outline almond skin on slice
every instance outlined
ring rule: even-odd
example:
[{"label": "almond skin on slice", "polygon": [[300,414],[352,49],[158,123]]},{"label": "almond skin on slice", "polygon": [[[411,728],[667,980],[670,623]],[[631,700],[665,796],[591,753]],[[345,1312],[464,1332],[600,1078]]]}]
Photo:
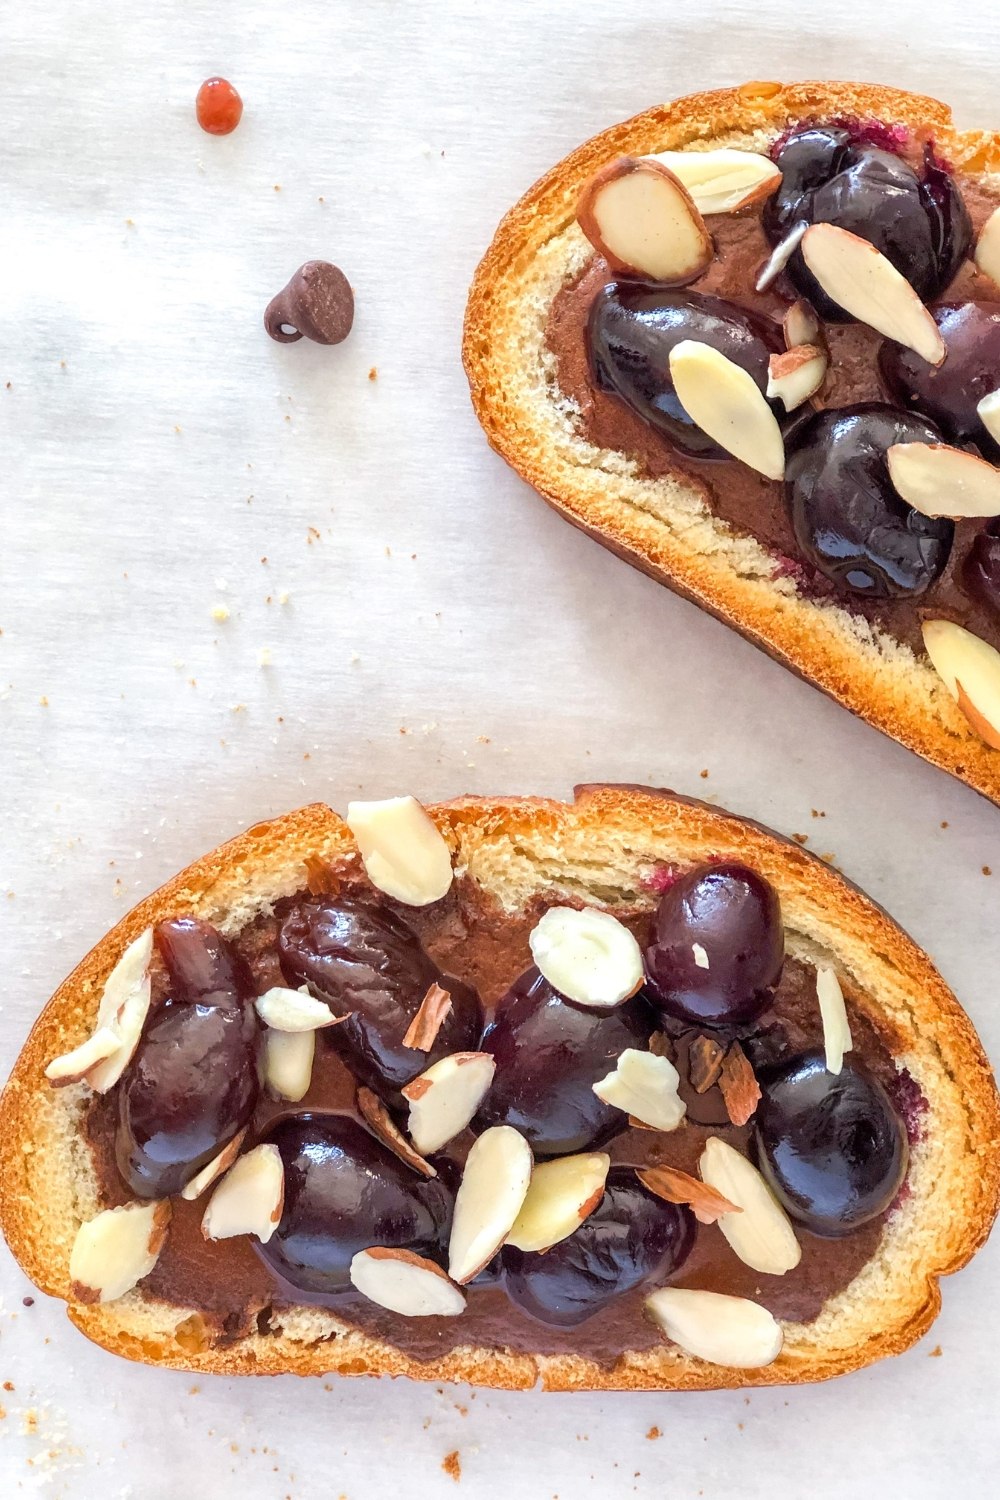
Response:
[{"label": "almond skin on slice", "polygon": [[646,1309],[663,1333],[687,1353],[711,1363],[732,1368],[760,1368],[773,1362],[781,1352],[783,1337],[781,1327],[767,1309],[747,1299],[705,1291],[668,1287],[652,1293],[645,1301]]},{"label": "almond skin on slice", "polygon": [[657,1130],[671,1131],[677,1128],[686,1114],[686,1107],[679,1095],[679,1074],[670,1059],[636,1049],[625,1049],[619,1056],[615,1069],[593,1085],[593,1092],[605,1102],[622,1110],[641,1124]]},{"label": "almond skin on slice", "polygon": [[270,1093],[275,1097],[297,1102],[303,1098],[310,1088],[315,1052],[315,1030],[293,1032],[268,1028],[264,1034],[264,1083]]},{"label": "almond skin on slice", "polygon": [[89,1070],[85,1080],[97,1093],[105,1093],[118,1081],[131,1059],[139,1042],[150,1004],[151,984],[149,969],[153,944],[153,928],[148,928],[127,947],[107,979],[97,1013],[96,1029],[109,1028],[120,1038],[121,1046]]},{"label": "almond skin on slice", "polygon": [[778,480],[784,477],[785,459],[783,438],[776,417],[750,374],[711,346],[697,340],[681,340],[669,353],[669,366],[678,399],[691,419],[710,437],[728,452],[768,478]]},{"label": "almond skin on slice", "polygon": [[523,1251],[543,1251],[562,1241],[577,1229],[602,1200],[611,1158],[606,1153],[592,1152],[560,1158],[541,1163],[534,1168],[527,1193],[517,1218],[507,1238],[508,1243]]},{"label": "almond skin on slice", "polygon": [[426,1178],[437,1177],[436,1169],[420,1155],[406,1139],[396,1125],[383,1101],[370,1089],[359,1087],[356,1098],[358,1108],[365,1122],[380,1141],[402,1161]]},{"label": "almond skin on slice", "polygon": [[206,1240],[216,1240],[254,1234],[262,1243],[268,1243],[281,1218],[284,1199],[284,1168],[278,1148],[272,1144],[261,1144],[236,1161],[214,1192],[202,1220],[202,1234]]},{"label": "almond skin on slice", "polygon": [[576,213],[581,230],[616,272],[643,276],[670,285],[683,285],[697,278],[713,258],[713,244],[698,209],[678,177],[660,162],[649,158],[620,157],[599,170],[585,187]]},{"label": "almond skin on slice", "polygon": [[81,1082],[96,1065],[113,1055],[123,1045],[117,1032],[110,1027],[99,1027],[92,1035],[72,1050],[49,1063],[44,1071],[44,1075],[54,1087],[64,1086]]},{"label": "almond skin on slice", "polygon": [[348,804],[346,821],[356,840],[368,878],[377,889],[407,905],[418,907],[430,904],[442,898],[451,887],[453,876],[450,850],[438,828],[419,802],[412,795],[376,801],[356,801]]},{"label": "almond skin on slice", "polygon": [[808,221],[803,221],[794,226],[774,248],[759,274],[755,285],[758,292],[765,290],[783,271],[801,242],[808,227]]},{"label": "almond skin on slice", "polygon": [[781,354],[770,355],[766,394],[768,399],[780,399],[788,412],[792,411],[815,395],[823,385],[828,367],[828,357],[820,347],[806,344],[794,347]]},{"label": "almond skin on slice", "polygon": [[1000,516],[1000,470],[974,454],[944,444],[900,443],[888,447],[887,457],[889,475],[896,492],[908,504],[925,516],[959,518]]},{"label": "almond skin on slice", "polygon": [[811,304],[806,300],[800,298],[789,307],[783,319],[782,325],[787,350],[804,345],[811,345],[821,349],[824,353],[828,354],[824,332],[821,322]]},{"label": "almond skin on slice", "polygon": [[867,241],[832,224],[818,223],[810,226],[803,237],[801,247],[805,263],[827,295],[852,317],[874,328],[885,336],[913,350],[932,365],[940,365],[946,357],[946,347],[936,323],[911,286],[886,257]]},{"label": "almond skin on slice", "polygon": [[1000,390],[996,390],[983,397],[977,404],[977,413],[990,436],[1000,444]]},{"label": "almond skin on slice", "polygon": [[924,643],[932,664],[975,731],[992,748],[1000,749],[1000,654],[990,645],[961,626],[947,620],[927,620],[921,625]]},{"label": "almond skin on slice", "polygon": [[707,151],[668,151],[652,154],[642,159],[659,162],[670,170],[684,186],[701,214],[720,214],[731,213],[764,200],[776,190],[782,178],[781,171],[770,158],[758,153],[729,148],[718,148]]},{"label": "almond skin on slice", "polygon": [[267,1026],[279,1031],[290,1032],[306,1032],[333,1025],[345,1018],[334,1016],[328,1005],[316,999],[304,990],[276,986],[254,999],[254,1005],[259,1017]]},{"label": "almond skin on slice", "polygon": [[979,271],[1000,286],[1000,209],[995,209],[986,221],[979,234],[974,252],[974,262]]},{"label": "almond skin on slice", "polygon": [[665,1201],[676,1204],[685,1204],[690,1206],[698,1222],[705,1224],[715,1223],[724,1213],[738,1213],[743,1211],[713,1188],[679,1169],[663,1165],[635,1171],[639,1181],[650,1191]]},{"label": "almond skin on slice", "polygon": [[239,1154],[240,1149],[247,1133],[246,1126],[223,1147],[216,1157],[197,1173],[183,1188],[180,1195],[184,1199],[190,1201],[197,1199],[206,1189],[232,1166]]},{"label": "almond skin on slice", "polygon": [[127,1293],[154,1268],[165,1239],[171,1216],[169,1200],[130,1204],[101,1212],[79,1227],[70,1256],[69,1273],[73,1300],[83,1303],[110,1302]]},{"label": "almond skin on slice", "polygon": [[562,995],[582,1005],[595,1009],[613,1008],[632,996],[643,986],[644,976],[642,952],[633,934],[614,915],[592,908],[552,907],[543,915],[529,936],[529,945],[534,962],[545,979]]},{"label": "almond skin on slice", "polygon": [[837,1076],[842,1072],[844,1054],[854,1048],[843,992],[836,972],[828,966],[819,966],[816,972],[818,1002],[822,1020],[826,1071]]},{"label": "almond skin on slice", "polygon": [[406,1249],[375,1247],[357,1253],[351,1260],[350,1281],[367,1299],[405,1317],[436,1316],[452,1317],[463,1313],[466,1303],[466,1297],[437,1264]]},{"label": "almond skin on slice", "polygon": [[402,1046],[426,1052],[432,1050],[441,1026],[452,1009],[452,1000],[449,992],[435,982],[428,989],[403,1038]]},{"label": "almond skin on slice", "polygon": [[493,1126],[481,1134],[469,1153],[455,1202],[449,1248],[449,1276],[462,1285],[472,1280],[488,1263],[506,1239],[518,1216],[528,1190],[533,1164],[532,1152],[526,1140],[510,1126]]},{"label": "almond skin on slice", "polygon": [[719,1084],[730,1120],[734,1125],[743,1126],[749,1121],[760,1101],[761,1091],[750,1063],[738,1042],[733,1042],[726,1053],[720,1069]]},{"label": "almond skin on slice", "polygon": [[689,1080],[696,1093],[703,1094],[718,1081],[725,1056],[725,1048],[714,1039],[704,1035],[698,1035],[692,1042],[689,1048],[688,1057]]},{"label": "almond skin on slice", "polygon": [[492,1083],[496,1066],[493,1055],[482,1052],[454,1053],[441,1059],[400,1090],[409,1103],[408,1132],[418,1152],[425,1156],[440,1149],[469,1125]]},{"label": "almond skin on slice", "polygon": [[801,1250],[789,1219],[774,1197],[760,1173],[747,1158],[719,1137],[709,1137],[699,1161],[699,1170],[702,1180],[743,1211],[739,1214],[724,1213],[718,1220],[719,1228],[737,1256],[754,1270],[768,1275],[782,1275],[797,1266],[801,1258]]}]

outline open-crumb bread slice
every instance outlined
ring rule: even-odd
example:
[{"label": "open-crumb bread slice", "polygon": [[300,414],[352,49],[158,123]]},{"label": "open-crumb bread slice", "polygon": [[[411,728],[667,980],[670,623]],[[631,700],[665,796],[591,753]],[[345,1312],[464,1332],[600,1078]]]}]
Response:
[{"label": "open-crumb bread slice", "polygon": [[777,138],[799,122],[838,119],[876,120],[907,127],[920,139],[931,138],[945,159],[995,198],[1000,184],[1000,139],[987,133],[955,131],[949,108],[930,98],[872,84],[761,82],[694,95],[650,109],[590,139],[543,176],[505,216],[474,277],[465,320],[464,358],[475,410],[491,445],[554,508],[613,552],[709,611],[878,728],[1000,803],[1000,752],[978,736],[924,653],[836,600],[806,593],[772,550],[715,515],[698,488],[673,474],[650,478],[632,457],[591,441],[581,425],[579,404],[559,386],[558,363],[546,335],[554,300],[585,268],[595,252],[576,220],[582,191],[595,172],[618,157],[728,147],[766,154]]},{"label": "open-crumb bread slice", "polygon": [[554,1357],[467,1346],[426,1363],[349,1326],[321,1306],[274,1310],[268,1327],[236,1340],[208,1338],[195,1310],[156,1300],[138,1288],[113,1302],[84,1304],[72,1295],[67,1264],[77,1227],[101,1208],[94,1166],[80,1129],[86,1086],[50,1088],[42,1074],[47,1063],[91,1033],[102,987],[125,947],[154,922],[194,914],[232,935],[280,899],[302,891],[318,862],[348,871],[357,867],[357,847],[347,825],[325,805],[313,805],[252,828],[200,860],[137,906],[102,940],[56,992],[30,1034],[0,1102],[0,1226],[27,1275],[44,1291],[67,1301],[70,1318],[87,1336],[114,1352],[141,1361],[200,1372],[394,1374],[511,1388],[588,1389],[696,1389],[825,1379],[906,1349],[926,1330],[940,1307],[939,1278],[963,1266],[988,1235],[1000,1201],[1000,1113],[993,1079],[972,1025],[926,956],[878,907],[826,863],[757,825],[672,793],[594,785],[579,789],[573,804],[531,798],[463,798],[427,809],[451,851],[456,874],[513,914],[543,896],[595,903],[624,914],[656,905],[657,873],[721,858],[739,859],[764,876],[780,893],[788,952],[835,965],[860,1006],[892,1034],[895,1065],[909,1073],[927,1104],[912,1148],[906,1189],[886,1221],[874,1255],[813,1322],[784,1325],[784,1351],[765,1369],[738,1370],[705,1363],[666,1343],[602,1365],[569,1353]]}]

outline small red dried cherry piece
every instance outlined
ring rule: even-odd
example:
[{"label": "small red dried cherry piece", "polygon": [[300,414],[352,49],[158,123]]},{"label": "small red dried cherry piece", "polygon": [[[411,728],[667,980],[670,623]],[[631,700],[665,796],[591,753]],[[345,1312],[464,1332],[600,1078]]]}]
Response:
[{"label": "small red dried cherry piece", "polygon": [[242,117],[243,103],[240,95],[229,81],[220,77],[213,77],[206,80],[199,89],[196,98],[196,114],[198,123],[205,132],[217,135],[227,135],[236,129]]}]

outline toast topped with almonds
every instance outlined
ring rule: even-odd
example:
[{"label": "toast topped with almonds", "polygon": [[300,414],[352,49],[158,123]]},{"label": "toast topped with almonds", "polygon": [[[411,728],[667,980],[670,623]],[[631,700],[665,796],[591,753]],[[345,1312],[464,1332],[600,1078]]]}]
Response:
[{"label": "toast topped with almonds", "polygon": [[475,276],[466,315],[464,356],[475,409],[491,444],[553,507],[616,553],[703,606],[873,724],[995,800],[1000,791],[1000,140],[955,130],[948,108],[933,100],[875,85],[759,83],[693,96],[654,108],[591,139],[554,168],[506,215]]},{"label": "toast topped with almonds", "polygon": [[1000,1201],[1000,1104],[974,1029],[924,954],[872,903],[823,862],[756,825],[669,793],[590,786],[570,805],[545,800],[468,798],[424,809],[410,797],[350,806],[346,822],[319,804],[256,827],[199,861],[130,912],[65,981],[39,1017],[6,1087],[0,1111],[0,1223],[21,1266],[89,1338],[128,1358],[204,1372],[390,1373],[508,1387],[689,1389],[827,1379],[908,1347],[939,1309],[938,1279],[962,1266],[986,1237]]}]

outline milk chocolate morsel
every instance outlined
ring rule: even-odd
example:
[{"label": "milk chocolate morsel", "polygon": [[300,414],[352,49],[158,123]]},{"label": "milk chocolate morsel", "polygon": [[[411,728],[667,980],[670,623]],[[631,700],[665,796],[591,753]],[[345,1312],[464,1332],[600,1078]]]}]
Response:
[{"label": "milk chocolate morsel", "polygon": [[314,260],[305,263],[296,271],[282,291],[269,303],[264,316],[265,328],[271,338],[284,343],[294,342],[304,337],[320,344],[333,345],[343,341],[351,331],[354,313],[354,299],[352,289],[343,272],[329,262]]}]

